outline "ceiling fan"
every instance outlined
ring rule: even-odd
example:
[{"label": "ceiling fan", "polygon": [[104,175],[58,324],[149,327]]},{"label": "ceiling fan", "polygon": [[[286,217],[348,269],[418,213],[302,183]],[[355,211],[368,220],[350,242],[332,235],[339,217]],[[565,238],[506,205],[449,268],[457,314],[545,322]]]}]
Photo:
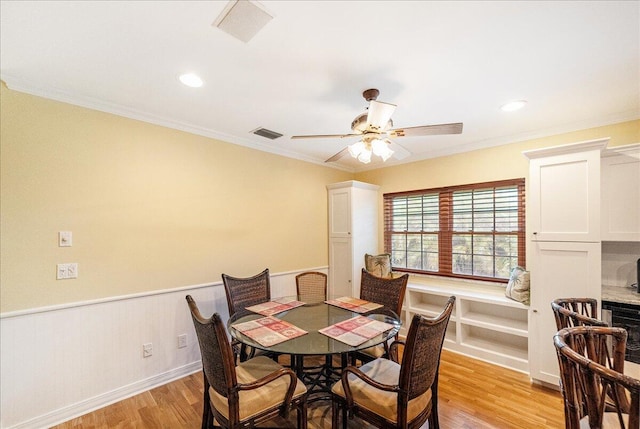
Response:
[{"label": "ceiling fan", "polygon": [[322,135],[302,135],[292,136],[291,139],[316,138],[341,138],[357,136],[361,137],[360,141],[348,146],[325,161],[326,162],[333,162],[338,160],[348,153],[361,162],[366,164],[370,162],[372,153],[381,157],[384,162],[393,155],[398,159],[402,159],[409,155],[409,151],[400,145],[392,141],[387,137],[407,137],[452,134],[458,134],[462,133],[463,123],[440,124],[391,129],[393,125],[391,117],[397,105],[376,101],[379,94],[379,89],[368,89],[363,92],[363,97],[370,103],[366,112],[356,117],[352,122],[351,127],[354,133],[344,134]]}]

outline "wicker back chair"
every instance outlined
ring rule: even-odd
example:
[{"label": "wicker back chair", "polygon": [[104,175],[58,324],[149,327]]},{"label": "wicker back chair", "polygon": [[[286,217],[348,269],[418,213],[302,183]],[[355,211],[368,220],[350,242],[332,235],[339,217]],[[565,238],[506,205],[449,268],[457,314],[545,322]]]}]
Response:
[{"label": "wicker back chair", "polygon": [[271,297],[269,271],[267,267],[263,272],[248,278],[243,278],[233,277],[223,273],[222,278],[224,284],[228,307],[230,316],[238,312],[244,311],[247,307],[269,301]]},{"label": "wicker back chair", "polygon": [[640,381],[623,374],[627,332],[622,328],[583,326],[561,329],[554,337],[554,343],[559,361],[565,406],[565,425],[567,429],[598,428],[640,429]]},{"label": "wicker back chair", "polygon": [[589,326],[607,326],[606,323],[598,319],[598,303],[596,299],[590,298],[560,298],[554,300],[551,304],[556,322],[557,328],[559,330],[569,327],[586,325]]},{"label": "wicker back chair", "polygon": [[439,428],[437,403],[438,397],[438,374],[441,352],[446,330],[455,302],[455,297],[451,296],[448,300],[441,314],[433,320],[417,314],[413,317],[405,343],[396,340],[391,346],[391,356],[397,356],[396,349],[399,345],[404,344],[404,350],[401,363],[383,358],[379,358],[360,367],[350,366],[343,370],[341,381],[335,384],[332,389],[332,428],[338,428],[339,411],[342,410],[342,428],[346,427],[348,410],[377,427],[384,428],[419,428],[428,420],[430,429]]},{"label": "wicker back chair", "polygon": [[375,302],[384,306],[384,310],[393,312],[398,315],[400,315],[402,308],[408,280],[408,274],[403,275],[395,278],[383,278],[372,275],[363,268],[361,276],[360,294],[360,298],[369,301]]},{"label": "wicker back chair", "polygon": [[[596,318],[598,313],[598,304],[596,299],[588,298],[560,298],[553,301],[551,305],[554,315],[558,331],[565,328],[580,326],[607,326],[606,323]],[[565,415],[568,415],[572,412],[567,408],[570,404],[564,400]],[[560,390],[565,398],[565,386],[561,378],[560,383]]]},{"label": "wicker back chair", "polygon": [[[401,313],[409,275],[405,274],[401,276],[393,278],[382,278],[371,274],[364,269],[362,270],[360,293],[360,298],[369,301],[384,305],[383,308],[375,310],[375,312],[393,312],[400,317]],[[386,342],[380,345],[356,352],[351,355],[354,366],[356,359],[366,363],[380,357],[388,357],[388,345]],[[397,334],[395,339],[398,339]]]},{"label": "wicker back chair", "polygon": [[[236,313],[244,312],[247,307],[269,301],[271,296],[269,271],[267,267],[263,272],[248,278],[240,278],[231,276],[223,273],[222,276],[227,302],[230,317]],[[243,361],[255,354],[255,350],[251,349],[235,340],[232,344],[234,352]]]},{"label": "wicker back chair", "polygon": [[280,414],[286,416],[291,406],[297,407],[298,429],[306,428],[306,388],[291,369],[286,369],[264,356],[254,358],[235,366],[234,355],[223,323],[217,312],[209,319],[203,318],[193,298],[187,294],[186,300],[190,309],[201,352],[204,376],[204,406],[202,424],[202,429],[212,428],[215,420],[224,428],[254,427],[257,423],[270,419]]},{"label": "wicker back chair", "polygon": [[298,299],[302,301],[309,300],[314,301],[323,301],[327,299],[327,275],[321,272],[310,271],[302,273],[296,276],[296,286]]}]

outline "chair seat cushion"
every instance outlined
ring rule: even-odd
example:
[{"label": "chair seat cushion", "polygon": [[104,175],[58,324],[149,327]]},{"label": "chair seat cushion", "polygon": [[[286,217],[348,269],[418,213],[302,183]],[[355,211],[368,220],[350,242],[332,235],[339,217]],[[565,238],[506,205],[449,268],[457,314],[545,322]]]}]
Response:
[{"label": "chair seat cushion", "polygon": [[372,357],[374,359],[382,357],[385,353],[385,350],[383,345],[378,345],[376,346],[370,347],[366,349],[360,350],[359,353],[362,353]]},{"label": "chair seat cushion", "polygon": [[[240,420],[245,420],[254,416],[283,402],[289,383],[290,378],[287,376],[283,376],[257,389],[241,391],[239,393],[239,415]],[[245,384],[253,382],[283,367],[265,356],[259,356],[238,364],[236,368],[236,373],[238,384]],[[229,419],[229,408],[227,398],[219,394],[210,386],[209,391],[212,407],[219,411],[225,418]],[[306,388],[303,382],[298,379],[294,393],[293,398],[296,398],[306,393]]]},{"label": "chair seat cushion", "polygon": [[[389,392],[378,389],[368,384],[350,373],[349,378],[349,385],[353,395],[354,403],[361,407],[381,416],[392,422],[397,422],[397,394],[393,392]],[[381,383],[389,385],[397,385],[399,380],[400,365],[392,361],[380,358],[361,366],[359,369],[371,378]],[[431,400],[431,390],[429,389],[423,394],[409,401],[408,406],[407,418],[409,422],[419,415],[429,404]],[[332,388],[332,392],[345,399],[345,395],[341,381],[337,381]]]}]

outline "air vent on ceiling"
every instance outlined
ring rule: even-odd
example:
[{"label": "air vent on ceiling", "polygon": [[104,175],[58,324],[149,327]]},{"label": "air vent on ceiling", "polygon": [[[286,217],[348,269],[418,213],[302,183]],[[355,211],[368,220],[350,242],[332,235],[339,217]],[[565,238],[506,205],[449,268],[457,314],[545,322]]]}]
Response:
[{"label": "air vent on ceiling", "polygon": [[267,129],[265,128],[259,128],[253,131],[252,132],[252,133],[266,138],[273,139],[271,140],[276,139],[283,136],[284,135]]},{"label": "air vent on ceiling", "polygon": [[246,43],[250,41],[273,17],[259,2],[251,0],[232,0],[226,6],[213,23],[212,25],[226,32],[232,36]]}]

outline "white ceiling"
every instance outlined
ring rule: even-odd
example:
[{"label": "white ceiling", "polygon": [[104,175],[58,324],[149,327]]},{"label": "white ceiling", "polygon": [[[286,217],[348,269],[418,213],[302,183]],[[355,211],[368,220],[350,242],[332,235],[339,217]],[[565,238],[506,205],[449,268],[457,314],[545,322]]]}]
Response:
[{"label": "white ceiling", "polygon": [[[579,129],[640,118],[640,1],[499,1],[495,2],[433,1],[265,1],[261,4],[275,17],[247,44],[212,26],[227,1],[0,1],[0,76],[9,88],[151,122],[319,164],[357,139],[290,140],[290,135],[350,133],[350,122],[368,106],[361,94],[364,89],[379,88],[379,100],[399,105],[393,116],[395,128],[462,121],[465,127],[461,135],[396,138],[413,154],[402,163]],[[188,71],[199,73],[206,85],[198,89],[184,87],[175,76]],[[364,166],[347,156],[333,166],[353,171],[381,167],[380,161]],[[525,109],[508,114],[498,108],[512,99],[528,99]],[[261,126],[285,135],[273,141],[250,133]],[[390,159],[385,165],[398,164]]]}]

